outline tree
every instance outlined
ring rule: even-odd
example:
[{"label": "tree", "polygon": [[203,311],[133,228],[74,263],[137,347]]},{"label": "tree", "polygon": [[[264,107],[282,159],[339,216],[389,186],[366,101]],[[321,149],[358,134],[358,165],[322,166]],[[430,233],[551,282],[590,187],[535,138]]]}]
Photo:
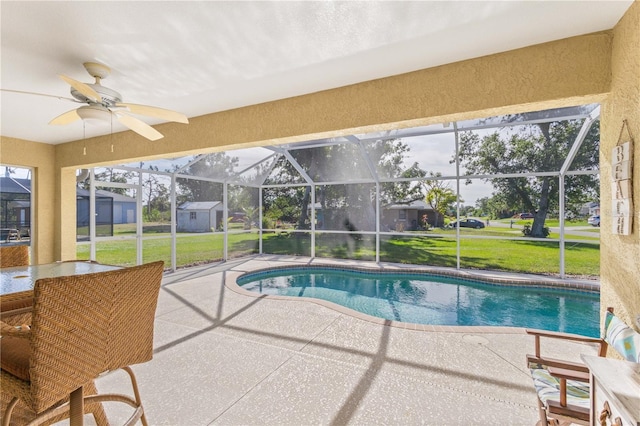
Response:
[{"label": "tree", "polygon": [[[195,177],[216,178],[222,180],[232,174],[237,166],[239,161],[237,157],[232,157],[223,152],[206,155],[198,161],[190,165],[182,174],[191,175]],[[177,181],[180,191],[179,202],[194,201],[220,201],[223,197],[223,184],[204,180],[179,178]]]},{"label": "tree", "polygon": [[[405,169],[403,164],[405,159],[410,155],[410,149],[408,145],[397,139],[392,140],[380,140],[368,145],[367,150],[368,155],[374,165],[377,165],[378,173],[385,177],[412,178],[421,178],[426,176],[426,172],[420,168],[417,162]],[[395,204],[409,204],[412,202],[423,198],[422,186],[414,181],[405,181],[401,182],[385,182],[381,184],[380,199],[380,203],[383,207]]]},{"label": "tree", "polygon": [[[358,146],[353,144],[340,144],[291,151],[291,155],[314,182],[323,182],[339,180],[336,176],[347,176],[354,179],[361,175],[371,180],[371,174],[362,158],[362,154]],[[317,185],[316,199],[323,209],[332,208],[347,208],[359,217],[360,229],[375,229],[375,186],[371,183],[350,183],[338,185]],[[404,166],[404,160],[409,154],[409,147],[400,140],[381,140],[366,144],[366,153],[376,170],[373,172],[383,177],[416,178],[423,177],[427,174],[415,163],[408,167]],[[384,182],[380,184],[380,204],[383,206],[402,203],[408,204],[423,197],[420,184],[410,181]],[[310,225],[309,206],[311,199],[311,185],[294,191],[302,193],[295,197],[299,203],[298,229],[308,229]],[[277,167],[282,177],[276,183],[289,183],[291,178],[300,175],[286,158],[282,157]]]},{"label": "tree", "polygon": [[[146,202],[146,212],[147,220],[151,220],[158,219],[158,217],[154,218],[152,212],[154,211],[161,212],[169,210],[169,190],[165,184],[160,181],[157,174],[152,173],[159,170],[157,166],[150,165],[148,173],[143,173],[142,189],[143,195]],[[143,163],[141,163],[140,167],[142,170]]]},{"label": "tree", "polygon": [[[134,172],[124,171],[116,171],[112,168],[107,168],[102,172],[95,174],[95,181],[97,186],[101,186],[98,184],[101,182],[128,183],[134,176]],[[122,195],[127,195],[128,189],[126,188],[120,188],[110,187],[107,191]],[[89,178],[79,183],[79,187],[89,191],[90,185]]]},{"label": "tree", "polygon": [[486,215],[492,219],[499,219],[513,216],[514,210],[510,205],[511,204],[504,194],[500,193],[494,193],[493,197],[484,197],[476,200],[476,207],[477,215]]},{"label": "tree", "polygon": [[[467,175],[518,174],[538,172],[556,172],[560,170],[579,131],[583,120],[569,120],[560,122],[551,122],[521,126],[520,130],[509,133],[505,132],[496,132],[481,138],[478,134],[469,132],[462,133],[460,140],[460,164],[466,168]],[[547,214],[558,206],[559,179],[555,176],[511,178],[488,178],[483,180],[491,182],[495,190],[494,195],[507,202],[508,207],[514,211],[536,212],[531,229],[531,237],[544,237],[544,224]],[[572,169],[593,170],[598,168],[599,138],[599,126],[596,122],[591,128],[572,164]],[[565,194],[571,204],[576,199],[593,195],[599,184],[597,175],[579,175],[565,181]]]},{"label": "tree", "polygon": [[[429,204],[436,214],[435,226],[440,226],[439,214],[444,219],[444,215],[457,201],[457,197],[454,191],[449,187],[449,183],[438,179],[430,179],[423,183],[426,195],[425,198],[426,203]],[[430,173],[431,176],[437,178],[443,175],[439,173]],[[443,219],[442,225],[445,223]]]}]

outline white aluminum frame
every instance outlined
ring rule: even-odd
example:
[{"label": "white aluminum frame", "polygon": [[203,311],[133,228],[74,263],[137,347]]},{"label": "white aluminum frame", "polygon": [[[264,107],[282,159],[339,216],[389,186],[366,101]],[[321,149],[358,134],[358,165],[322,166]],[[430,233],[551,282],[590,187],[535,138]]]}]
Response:
[{"label": "white aluminum frame", "polygon": [[[565,208],[564,193],[564,180],[567,176],[578,175],[599,174],[599,170],[588,170],[570,171],[569,168],[590,128],[600,115],[600,107],[598,106],[588,114],[576,112],[560,118],[564,120],[573,119],[586,119],[560,171],[482,175],[460,175],[459,148],[459,132],[500,127],[518,126],[558,120],[558,118],[543,117],[517,122],[464,125],[460,129],[460,122],[449,123],[446,127],[436,129],[422,128],[394,130],[359,138],[355,135],[286,145],[265,147],[274,153],[225,178],[209,178],[183,174],[188,167],[205,158],[205,154],[199,155],[185,165],[173,172],[163,172],[124,166],[113,166],[114,169],[139,172],[140,186],[100,182],[99,186],[104,187],[135,187],[139,205],[138,212],[139,221],[137,234],[138,242],[138,263],[142,263],[142,230],[141,197],[142,173],[164,174],[171,177],[171,206],[172,270],[176,270],[176,182],[177,178],[201,180],[223,184],[224,260],[228,260],[228,184],[258,188],[259,192],[259,237],[258,252],[263,254],[263,233],[277,229],[262,229],[263,215],[263,189],[272,188],[310,187],[311,205],[315,207],[315,189],[319,185],[375,184],[375,210],[376,218],[375,231],[358,231],[359,234],[375,235],[376,262],[380,263],[380,248],[381,236],[405,236],[409,234],[398,232],[381,232],[380,184],[384,183],[403,182],[415,182],[419,183],[430,180],[455,180],[458,197],[456,204],[456,217],[460,219],[460,179],[485,179],[527,177],[557,177],[559,181],[560,238],[543,240],[549,242],[558,242],[560,250],[560,277],[565,278],[565,242],[589,243],[589,241],[566,239],[564,231],[564,212]],[[420,178],[381,178],[366,151],[364,142],[439,134],[454,133],[456,176],[431,176]],[[329,181],[314,181],[290,153],[291,150],[346,144],[357,144],[371,178]],[[241,182],[240,175],[277,156],[284,156],[306,182],[302,183],[274,184],[263,184],[269,173],[259,182]],[[311,230],[287,230],[296,233],[310,233],[311,245],[311,257],[315,258],[316,234],[348,234],[350,231],[332,230],[315,230],[315,209],[311,208]],[[476,236],[470,235],[463,238],[468,239],[486,239],[530,241],[527,237],[510,237]],[[460,270],[460,229],[456,227],[456,268]],[[91,236],[92,251],[91,258],[95,260],[95,234]],[[95,193],[94,174],[92,169],[91,178],[91,196]],[[441,237],[449,235],[429,233],[429,237]],[[95,233],[95,222],[90,229]],[[269,171],[276,165],[274,160]],[[90,205],[95,208],[93,200]],[[412,235],[428,235],[417,233]],[[105,240],[111,238],[99,238]]]}]

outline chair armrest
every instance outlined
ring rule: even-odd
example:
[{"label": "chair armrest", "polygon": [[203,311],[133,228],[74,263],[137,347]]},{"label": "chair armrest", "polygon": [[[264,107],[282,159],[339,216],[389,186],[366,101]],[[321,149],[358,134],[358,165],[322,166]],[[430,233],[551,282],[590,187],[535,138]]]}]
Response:
[{"label": "chair armrest", "polygon": [[530,335],[567,340],[586,343],[601,343],[603,340],[600,338],[595,338],[574,334],[541,330],[529,329],[525,329],[526,333]]},{"label": "chair armrest", "polygon": [[603,354],[606,343],[602,338],[595,338],[573,334],[541,330],[525,329],[526,333],[529,335],[533,335],[535,339],[535,356],[539,358],[541,357],[540,348],[540,343],[541,337],[557,339],[570,341],[580,343],[590,343],[599,345],[599,353]]},{"label": "chair armrest", "polygon": [[573,369],[562,368],[554,367],[549,367],[548,370],[551,375],[560,379],[573,380],[588,383],[590,379],[590,373],[582,371],[577,371]]},{"label": "chair armrest", "polygon": [[527,355],[527,364],[540,364],[545,366],[548,368],[557,368],[561,369],[570,370],[583,373],[589,373],[588,367],[583,364],[569,361],[552,358],[542,357],[536,357],[532,355]]},{"label": "chair armrest", "polygon": [[33,304],[33,291],[25,291],[21,292],[2,295],[0,295],[0,314],[3,315],[17,309],[27,308],[31,308]]},{"label": "chair armrest", "polygon": [[8,324],[4,322],[0,321],[0,336],[10,336],[22,338],[30,338],[31,332],[29,325],[21,325],[17,326]]},{"label": "chair armrest", "polygon": [[28,305],[28,307],[19,308],[0,312],[0,320],[7,322],[7,319],[11,319],[13,317],[23,316],[26,314],[31,315],[32,311],[32,307]]}]

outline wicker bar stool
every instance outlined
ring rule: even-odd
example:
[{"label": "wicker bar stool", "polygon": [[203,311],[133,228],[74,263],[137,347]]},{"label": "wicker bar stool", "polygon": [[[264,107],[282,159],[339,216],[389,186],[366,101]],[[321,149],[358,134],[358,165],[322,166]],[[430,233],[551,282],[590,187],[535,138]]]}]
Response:
[{"label": "wicker bar stool", "polygon": [[17,266],[25,266],[29,265],[29,247],[25,245],[18,245],[14,246],[6,246],[0,247],[0,268],[5,268]]},{"label": "wicker bar stool", "polygon": [[[41,279],[36,281],[31,316],[31,327],[20,327],[1,322],[1,381],[2,393],[13,397],[4,414],[3,425],[10,424],[13,407],[20,401],[36,414],[35,424],[45,424],[61,417],[70,417],[71,425],[82,424],[84,414],[89,408],[106,401],[115,401],[130,405],[135,410],[126,424],[134,424],[139,420],[147,424],[134,374],[129,365],[146,362],[152,359],[154,319],[164,263],[160,261],[139,266],[106,272]],[[93,380],[102,373],[122,368],[130,375],[134,397],[116,394],[83,395],[92,391]],[[94,409],[94,417],[100,422]]]}]

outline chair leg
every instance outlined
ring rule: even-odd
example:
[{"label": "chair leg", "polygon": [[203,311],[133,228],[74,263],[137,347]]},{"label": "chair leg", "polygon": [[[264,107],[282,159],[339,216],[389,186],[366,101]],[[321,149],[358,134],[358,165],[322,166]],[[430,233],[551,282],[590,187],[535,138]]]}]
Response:
[{"label": "chair leg", "polygon": [[16,396],[10,402],[7,407],[5,412],[2,424],[4,426],[9,426],[12,413],[13,410],[19,400]]},{"label": "chair leg", "polygon": [[144,426],[149,426],[145,415],[140,396],[138,388],[136,379],[132,369],[127,366],[122,368],[129,374],[131,380],[132,386],[134,393],[135,400],[138,406],[141,408],[142,412],[141,421]]},{"label": "chair leg", "polygon": [[538,405],[539,419],[540,419],[537,425],[542,426],[548,426],[548,419],[546,414],[546,410],[544,406],[544,405],[540,399],[538,399]]},{"label": "chair leg", "polygon": [[84,403],[83,388],[82,386],[72,392],[70,396],[70,401],[69,405],[70,409],[70,426],[82,426],[84,418]]},{"label": "chair leg", "polygon": [[[109,426],[109,423],[105,413],[103,405],[100,403],[94,403],[90,402],[85,404],[85,413],[92,413],[95,420],[97,426]],[[85,387],[85,395],[95,395],[98,393],[94,381],[90,381]]]}]

